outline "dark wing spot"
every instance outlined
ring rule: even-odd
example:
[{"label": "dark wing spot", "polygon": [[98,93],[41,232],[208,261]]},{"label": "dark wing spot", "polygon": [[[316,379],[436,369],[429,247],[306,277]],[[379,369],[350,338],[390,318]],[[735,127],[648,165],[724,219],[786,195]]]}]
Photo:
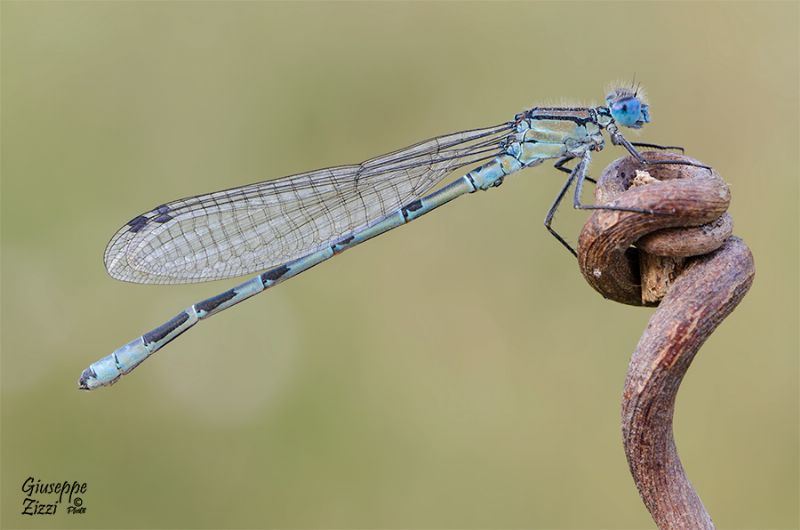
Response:
[{"label": "dark wing spot", "polygon": [[165,223],[175,218],[165,213],[157,216],[158,217],[153,218],[153,221],[159,223]]},{"label": "dark wing spot", "polygon": [[129,231],[134,233],[138,232],[147,224],[148,218],[142,215],[139,215],[126,224],[130,227]]}]

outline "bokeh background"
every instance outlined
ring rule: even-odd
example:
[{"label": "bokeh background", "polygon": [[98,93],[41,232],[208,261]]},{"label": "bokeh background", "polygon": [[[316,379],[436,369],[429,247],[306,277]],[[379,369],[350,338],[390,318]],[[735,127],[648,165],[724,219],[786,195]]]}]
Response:
[{"label": "bokeh background", "polygon": [[[496,191],[471,196],[337,258],[192,330],[116,386],[93,393],[78,392],[76,379],[85,366],[199,300],[227,289],[236,281],[169,287],[131,285],[113,281],[104,271],[101,254],[108,239],[126,220],[167,200],[332,165],[356,162],[438,134],[499,123],[533,104],[600,103],[611,81],[640,79],[649,91],[653,120],[639,139],[686,146],[689,154],[715,166],[731,184],[736,232],[753,248],[758,273],[751,293],[701,350],[679,394],[675,429],[682,462],[720,528],[798,528],[798,3],[308,3],[2,2],[2,526],[9,528],[274,528],[647,528],[653,525],[632,483],[621,446],[618,403],[628,359],[652,311],[607,303],[583,282],[575,262],[540,225],[564,175],[544,167],[517,174]],[[88,483],[84,515],[22,516],[22,483],[29,475],[47,482],[75,480]],[[558,229],[574,240],[586,215],[566,208],[557,219]],[[594,159],[593,174],[622,153],[611,147]]]}]

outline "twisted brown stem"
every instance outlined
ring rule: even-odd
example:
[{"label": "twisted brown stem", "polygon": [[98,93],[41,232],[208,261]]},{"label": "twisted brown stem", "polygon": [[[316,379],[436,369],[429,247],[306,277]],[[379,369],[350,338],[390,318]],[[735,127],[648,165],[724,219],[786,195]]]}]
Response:
[{"label": "twisted brown stem", "polygon": [[[713,528],[713,522],[688,479],[677,454],[672,431],[675,398],[682,379],[696,353],[710,334],[737,305],[752,284],[754,268],[751,252],[739,238],[730,237],[732,222],[726,211],[730,198],[728,188],[716,172],[693,166],[673,165],[638,165],[633,158],[620,159],[606,169],[596,188],[596,203],[628,208],[652,210],[654,214],[600,210],[592,215],[580,236],[578,251],[581,270],[588,282],[606,298],[633,305],[656,305],[659,293],[667,292],[649,323],[631,359],[623,395],[622,426],[625,450],[634,480],[645,504],[660,529]],[[662,157],[676,158],[672,153],[655,152],[645,154],[650,160]]]}]

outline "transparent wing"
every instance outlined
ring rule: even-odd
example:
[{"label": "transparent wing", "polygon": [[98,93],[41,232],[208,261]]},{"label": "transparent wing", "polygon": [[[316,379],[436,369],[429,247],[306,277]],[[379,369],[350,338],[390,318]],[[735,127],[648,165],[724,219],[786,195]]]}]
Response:
[{"label": "transparent wing", "polygon": [[164,284],[198,282],[232,277],[257,272],[289,261],[330,244],[423,195],[454,169],[491,158],[499,152],[502,140],[513,126],[507,123],[490,128],[473,130],[434,138],[356,165],[329,168],[169,202],[132,219],[113,236],[105,251],[105,266],[113,278],[131,282]]}]

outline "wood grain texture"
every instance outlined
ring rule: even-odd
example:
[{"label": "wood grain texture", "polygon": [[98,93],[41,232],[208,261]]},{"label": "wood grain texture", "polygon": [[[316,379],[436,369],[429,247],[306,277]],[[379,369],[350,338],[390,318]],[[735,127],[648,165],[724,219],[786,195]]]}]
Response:
[{"label": "wood grain texture", "polygon": [[[753,256],[742,240],[731,236],[732,220],[725,212],[730,201],[728,187],[716,172],[694,166],[672,165],[639,165],[633,158],[619,159],[608,167],[599,181],[595,196],[597,203],[650,210],[652,214],[598,210],[588,220],[579,238],[578,257],[582,273],[591,286],[607,298],[630,305],[658,305],[631,359],[623,393],[622,426],[625,451],[633,478],[645,504],[660,529],[714,528],[712,520],[688,478],[678,456],[672,430],[675,399],[682,380],[700,347],[721,322],[738,304],[751,286],[754,276]],[[671,152],[645,152],[646,159],[680,157]],[[647,170],[648,175],[632,187],[637,171]]]}]

